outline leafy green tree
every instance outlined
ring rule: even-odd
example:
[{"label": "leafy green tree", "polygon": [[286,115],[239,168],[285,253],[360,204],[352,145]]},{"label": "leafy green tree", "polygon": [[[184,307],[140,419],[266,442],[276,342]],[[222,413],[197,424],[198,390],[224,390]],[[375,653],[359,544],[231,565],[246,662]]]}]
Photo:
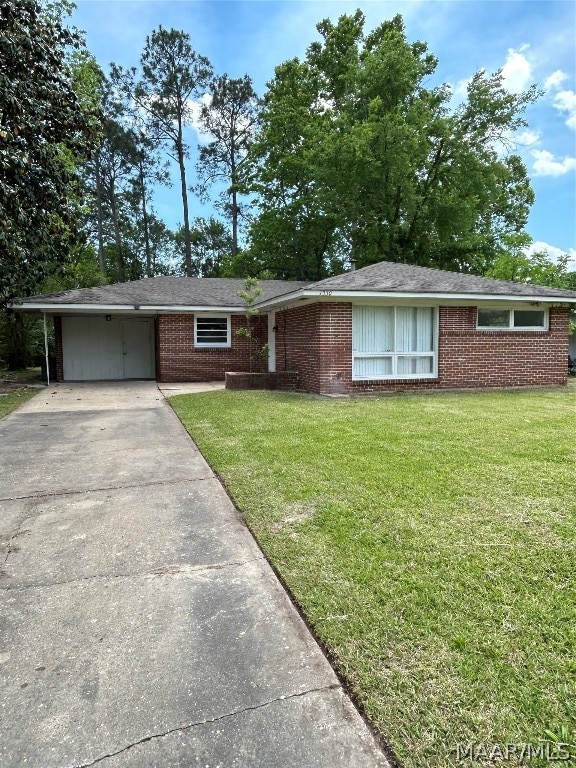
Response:
[{"label": "leafy green tree", "polygon": [[0,307],[17,295],[31,293],[46,275],[62,268],[69,260],[72,247],[79,237],[76,225],[80,209],[77,163],[89,153],[95,140],[98,118],[96,111],[85,108],[75,91],[69,59],[69,49],[80,49],[82,42],[78,34],[66,28],[56,12],[44,12],[40,3],[33,0],[10,0],[0,5],[0,264]]},{"label": "leafy green tree", "polygon": [[264,98],[260,133],[243,171],[243,189],[258,196],[259,215],[251,230],[251,248],[264,259],[272,246],[286,257],[280,265],[268,260],[271,269],[285,277],[318,278],[339,270],[352,255],[361,266],[385,259],[463,271],[484,272],[505,245],[505,236],[522,233],[534,197],[521,158],[505,153],[509,134],[526,123],[521,113],[538,96],[534,87],[519,95],[506,92],[501,74],[476,73],[469,83],[466,100],[454,109],[451,105],[452,94],[448,86],[426,88],[438,64],[422,42],[408,43],[400,15],[366,34],[361,11],[352,16],[342,16],[336,25],[326,20],[317,26],[323,40],[311,44],[303,61],[294,59],[279,66]]},{"label": "leafy green tree", "polygon": [[[201,217],[196,217],[191,228],[191,248],[195,275],[203,277],[216,277],[231,276],[224,273],[230,258],[232,243],[231,236],[222,222],[212,217],[205,219]],[[184,233],[182,229],[175,237],[183,253]]]},{"label": "leafy green tree", "polygon": [[[137,162],[137,151],[133,133],[111,117],[107,116],[104,123],[103,140],[94,159],[94,190],[97,203],[99,234],[100,239],[106,218],[110,222],[114,241],[114,259],[116,263],[113,269],[116,279],[122,282],[127,279],[126,260],[127,256],[124,234],[130,211],[129,198],[134,183],[136,183],[135,166]],[[108,263],[107,274],[111,271]]]},{"label": "leafy green tree", "polygon": [[144,131],[151,140],[167,147],[169,155],[177,162],[179,170],[183,211],[183,225],[186,275],[193,275],[186,164],[189,152],[185,137],[185,128],[194,121],[194,100],[199,99],[207,88],[212,74],[212,68],[207,58],[199,55],[192,48],[189,35],[184,32],[172,29],[168,30],[161,26],[148,37],[140,60],[141,72],[139,77],[135,67],[127,70],[112,64],[111,79],[127,102],[136,106],[135,116],[143,121]]},{"label": "leafy green tree", "polygon": [[[117,95],[112,84],[95,62],[87,62],[94,65],[93,79],[104,114],[98,149],[84,166],[84,179],[86,184],[89,229],[88,233],[92,242],[97,241],[101,270],[118,280],[135,279],[144,275],[153,276],[156,259],[152,249],[152,229],[153,221],[152,190],[155,185],[170,185],[167,164],[162,161],[158,148],[140,128]],[[130,252],[129,240],[138,240],[138,248]],[[144,264],[137,265],[140,253],[144,253]]]},{"label": "leafy green tree", "polygon": [[158,232],[157,220],[151,206],[152,188],[156,184],[169,185],[170,181],[166,164],[162,163],[155,149],[153,142],[142,132],[133,130],[133,160],[134,176],[132,182],[132,200],[134,209],[138,210],[146,268],[146,274],[149,278],[154,275],[156,259],[153,249],[154,239],[154,230]]},{"label": "leafy green tree", "polygon": [[571,270],[566,273],[565,278],[565,285],[566,289],[576,291],[576,270]]},{"label": "leafy green tree", "polygon": [[[134,260],[134,267],[129,279],[135,279],[146,276],[181,274],[181,256],[178,252],[176,236],[156,214],[152,208],[148,211],[145,225],[141,212],[137,211],[138,215],[133,217],[125,230],[125,238]],[[140,256],[146,249],[146,241],[147,239],[150,256],[150,264],[143,262]]]},{"label": "leafy green tree", "polygon": [[495,260],[487,271],[485,276],[509,281],[569,289],[576,273],[568,271],[570,260],[569,254],[564,254],[556,261],[551,258],[547,251],[543,251],[528,255],[522,250],[530,243],[516,240],[510,243],[510,249],[502,252]]},{"label": "leafy green tree", "polygon": [[81,169],[83,183],[84,203],[86,216],[84,231],[90,233],[89,224],[94,220],[96,227],[99,269],[102,274],[106,274],[106,265],[104,253],[104,207],[102,182],[100,170],[100,152],[102,145],[105,141],[105,133],[103,128],[106,123],[106,104],[109,94],[104,73],[94,57],[88,51],[79,51],[72,58],[72,71],[76,90],[82,103],[102,112],[102,119],[97,138],[97,147],[89,159],[82,164]]},{"label": "leafy green tree", "polygon": [[37,321],[5,308],[15,296],[26,296],[40,291],[48,275],[62,280],[75,271],[75,260],[83,250],[80,223],[83,219],[82,190],[78,168],[96,143],[100,116],[97,103],[84,100],[76,65],[84,50],[81,35],[65,26],[63,19],[70,11],[70,4],[65,2],[44,4],[30,0],[7,1],[0,5],[0,311],[0,353],[10,369],[25,367],[33,361],[40,336]]},{"label": "leafy green tree", "polygon": [[230,220],[232,236],[231,257],[236,259],[239,249],[239,220],[241,212],[238,202],[239,193],[238,182],[238,174],[250,148],[254,140],[255,128],[258,119],[259,103],[250,78],[247,74],[243,78],[233,79],[224,75],[213,78],[210,86],[210,101],[202,107],[201,122],[203,130],[213,138],[209,144],[199,146],[198,173],[201,179],[200,186],[201,191],[205,196],[207,188],[218,182],[226,183],[226,188],[221,197],[221,206]]}]

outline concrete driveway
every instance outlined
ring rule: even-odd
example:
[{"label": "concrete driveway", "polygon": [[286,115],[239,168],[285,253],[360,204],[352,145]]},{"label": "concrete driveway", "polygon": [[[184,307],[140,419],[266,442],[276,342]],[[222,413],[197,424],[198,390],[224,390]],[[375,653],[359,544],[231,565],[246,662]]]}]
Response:
[{"label": "concrete driveway", "polygon": [[17,412],[0,421],[0,568],[0,764],[4,768],[78,768],[101,764],[110,768],[243,767],[281,768],[387,766],[383,755],[272,572],[218,481],[153,382],[59,385],[47,388]]}]

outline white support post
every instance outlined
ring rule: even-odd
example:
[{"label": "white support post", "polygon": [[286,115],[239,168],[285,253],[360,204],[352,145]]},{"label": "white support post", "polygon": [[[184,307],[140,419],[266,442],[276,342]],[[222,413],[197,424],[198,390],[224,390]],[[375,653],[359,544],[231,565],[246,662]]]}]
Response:
[{"label": "white support post", "polygon": [[47,385],[48,388],[50,385],[49,357],[48,340],[47,328],[46,317],[46,313],[43,311],[44,334],[45,354],[46,369]]}]

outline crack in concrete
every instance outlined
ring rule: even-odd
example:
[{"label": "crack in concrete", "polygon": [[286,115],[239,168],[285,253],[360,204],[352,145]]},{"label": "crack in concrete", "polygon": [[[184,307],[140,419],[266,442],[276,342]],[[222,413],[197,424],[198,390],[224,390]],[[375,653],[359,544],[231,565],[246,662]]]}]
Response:
[{"label": "crack in concrete", "polygon": [[12,586],[8,584],[4,586],[0,585],[0,592],[12,591],[17,592],[32,589],[43,589],[97,579],[123,579],[170,576],[185,575],[192,575],[207,571],[241,567],[251,563],[265,560],[264,555],[256,557],[237,561],[196,566],[173,565],[161,566],[151,571],[147,571],[131,573],[105,574],[96,574],[65,580]]},{"label": "crack in concrete", "polygon": [[310,689],[296,693],[280,696],[260,704],[250,706],[221,715],[187,724],[145,737],[122,748],[114,752],[106,754],[90,762],[70,767],[73,768],[90,768],[104,760],[118,756],[141,744],[176,733],[186,731],[199,726],[215,723],[251,711],[257,711],[278,702],[291,700],[309,695],[309,694],[341,689],[343,687],[338,683],[334,683],[329,685],[317,688]]},{"label": "crack in concrete", "polygon": [[189,478],[185,477],[169,480],[163,480],[147,482],[141,482],[124,485],[106,486],[95,488],[72,490],[40,491],[28,495],[4,497],[0,498],[0,502],[20,501],[30,499],[39,499],[60,496],[65,496],[106,491],[119,490],[134,488],[168,485],[190,482],[201,482],[216,479],[213,473],[205,477],[197,477]]},{"label": "crack in concrete", "polygon": [[12,553],[18,551],[18,548],[13,545],[14,540],[25,533],[31,533],[31,529],[22,529],[22,525],[26,522],[29,516],[25,515],[18,522],[15,531],[8,540],[6,548],[6,552],[2,566],[0,569],[0,576],[7,576],[5,569],[9,558]]}]

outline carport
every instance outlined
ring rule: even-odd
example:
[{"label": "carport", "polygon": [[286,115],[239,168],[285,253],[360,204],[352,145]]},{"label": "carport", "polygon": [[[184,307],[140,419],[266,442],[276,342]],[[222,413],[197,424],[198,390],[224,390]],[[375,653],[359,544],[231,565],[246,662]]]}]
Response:
[{"label": "carport", "polygon": [[[43,318],[45,343],[46,369],[50,370],[48,350],[48,323],[54,321],[54,363],[52,380],[75,382],[130,380],[187,381],[224,381],[226,371],[250,371],[254,364],[264,371],[267,362],[261,356],[257,361],[249,339],[239,331],[246,325],[245,281],[238,278],[203,278],[176,276],[157,276],[123,283],[74,289],[15,299],[11,308]],[[265,299],[291,292],[306,284],[292,281],[264,280],[259,287]],[[265,313],[252,322],[255,342],[263,348],[273,335],[273,325]],[[274,347],[272,342],[269,355],[273,365]]]}]

